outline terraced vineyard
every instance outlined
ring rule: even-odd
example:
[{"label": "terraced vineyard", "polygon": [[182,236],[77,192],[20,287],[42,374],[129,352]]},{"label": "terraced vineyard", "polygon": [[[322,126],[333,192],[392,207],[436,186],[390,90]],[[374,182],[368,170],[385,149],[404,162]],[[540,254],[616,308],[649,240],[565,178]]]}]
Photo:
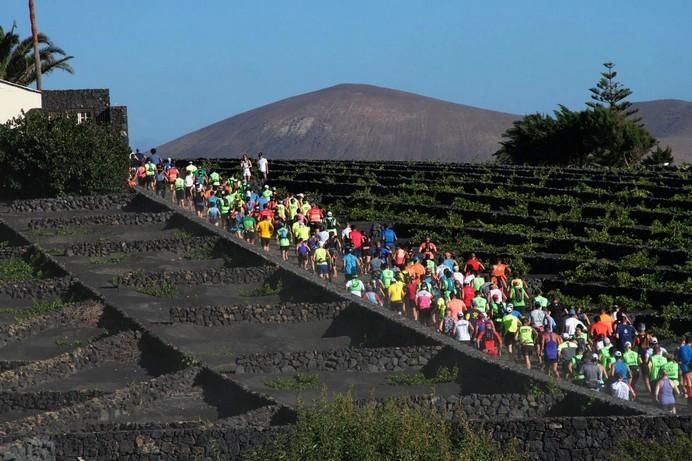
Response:
[{"label": "terraced vineyard", "polygon": [[[661,335],[681,334],[691,327],[687,320],[692,312],[692,180],[687,172],[659,171],[628,172],[569,169],[416,163],[342,162],[299,162],[273,161],[271,184],[294,193],[305,193],[336,213],[340,221],[393,223],[399,237],[417,244],[428,234],[443,249],[452,250],[458,255],[474,251],[482,259],[500,256],[509,258],[512,266],[545,292],[560,293],[563,302],[588,308],[617,303],[646,320],[656,321]],[[666,318],[651,319],[664,313]]]},{"label": "terraced vineyard", "polygon": [[[0,262],[4,279],[0,283],[0,459],[236,459],[288,430],[299,400],[351,390],[359,401],[382,400],[391,396],[407,396],[417,405],[436,406],[448,420],[465,420],[503,442],[515,436],[532,459],[589,459],[629,437],[650,438],[690,432],[690,416],[662,416],[654,406],[617,400],[508,362],[499,361],[394,313],[362,301],[273,254],[262,251],[144,191],[124,195],[16,202],[2,207]],[[530,186],[504,185],[505,189],[526,187],[526,191],[507,201],[436,184],[440,177],[461,176],[467,183],[486,174],[481,167],[425,167],[432,170],[426,178],[412,180],[405,163],[389,169],[377,164],[333,164],[273,162],[273,174],[292,177],[272,182],[293,191],[313,191],[342,215],[362,220],[385,219],[395,221],[400,236],[416,240],[415,232],[437,232],[436,237],[450,247],[489,255],[501,251],[523,259],[539,282],[575,294],[599,287],[597,280],[569,281],[563,273],[589,261],[584,250],[567,259],[578,245],[612,260],[645,250],[659,261],[646,267],[619,264],[629,274],[688,274],[689,246],[643,244],[641,235],[637,245],[575,237],[580,225],[599,227],[582,217],[567,224],[571,237],[558,237],[540,229],[538,222],[562,222],[536,213],[537,205],[524,215],[508,205],[541,201],[539,194],[528,200]],[[643,198],[621,196],[618,200],[659,200],[657,188],[689,192],[687,179],[678,174],[661,174],[663,184],[640,186],[655,195]],[[640,211],[652,219],[646,226],[641,220],[617,227],[653,232],[653,217],[665,226],[690,214],[682,208],[677,218],[664,221],[674,207]],[[523,232],[493,231],[471,222],[498,223],[493,216],[513,217]],[[659,290],[668,302],[688,302],[689,293],[667,285]],[[427,192],[399,187],[394,191],[411,192],[407,199],[390,193],[401,176],[410,184],[427,184]],[[629,293],[647,307],[652,289]],[[583,201],[582,213],[587,213],[587,192],[564,193]],[[527,177],[540,170],[516,169],[516,176]],[[459,207],[458,197],[478,205]],[[671,193],[669,203],[688,203]],[[496,180],[477,183],[489,191]],[[569,183],[571,171],[562,171],[562,181]],[[553,210],[569,210],[563,205],[553,205]],[[674,238],[688,242],[685,232]],[[677,283],[690,283],[681,275]]]}]

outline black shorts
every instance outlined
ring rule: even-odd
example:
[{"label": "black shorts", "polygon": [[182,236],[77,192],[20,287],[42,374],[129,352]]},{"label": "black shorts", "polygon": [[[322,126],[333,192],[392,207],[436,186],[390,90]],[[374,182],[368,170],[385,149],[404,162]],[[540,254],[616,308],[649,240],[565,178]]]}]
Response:
[{"label": "black shorts", "polygon": [[521,351],[522,355],[526,355],[531,356],[533,352],[534,348],[534,345],[523,345],[522,343],[521,347]]},{"label": "black shorts", "polygon": [[544,363],[547,365],[551,365],[556,364],[558,360],[556,359],[554,359],[544,358]]},{"label": "black shorts", "polygon": [[185,190],[183,189],[177,189],[175,190],[176,198],[179,200],[183,200],[185,197]]},{"label": "black shorts", "polygon": [[280,246],[280,250],[283,251],[288,251],[289,247],[290,246]]},{"label": "black shorts", "polygon": [[511,345],[515,344],[515,334],[511,333],[507,333],[506,335],[505,333],[503,340],[505,345]]},{"label": "black shorts", "polygon": [[266,238],[262,237],[260,238],[262,246],[266,246],[269,245],[271,238]]},{"label": "black shorts", "polygon": [[250,239],[254,239],[255,237],[255,232],[253,231],[245,231],[244,234],[245,238]]}]

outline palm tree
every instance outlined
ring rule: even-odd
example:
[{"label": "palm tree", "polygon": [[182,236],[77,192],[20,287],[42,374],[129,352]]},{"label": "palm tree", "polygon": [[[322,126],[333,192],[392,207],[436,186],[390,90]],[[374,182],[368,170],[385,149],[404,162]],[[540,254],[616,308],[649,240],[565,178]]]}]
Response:
[{"label": "palm tree", "polygon": [[[36,76],[34,60],[35,55],[33,49],[33,38],[29,37],[23,40],[15,33],[16,25],[15,23],[7,34],[0,26],[0,79],[21,85],[27,86],[36,81]],[[41,62],[41,73],[46,74],[56,69],[60,69],[74,74],[73,68],[67,62],[74,56],[67,56],[65,52],[54,44],[46,35],[38,33],[38,43],[44,46],[38,51]]]}]

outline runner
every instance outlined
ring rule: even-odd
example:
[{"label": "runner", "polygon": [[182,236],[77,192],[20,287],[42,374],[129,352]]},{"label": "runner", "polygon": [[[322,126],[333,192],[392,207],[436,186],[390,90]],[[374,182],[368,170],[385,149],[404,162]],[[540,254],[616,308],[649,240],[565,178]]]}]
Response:
[{"label": "runner", "polygon": [[274,226],[271,221],[271,217],[267,214],[257,225],[257,231],[258,231],[263,249],[267,252],[269,251],[270,242],[274,232]]},{"label": "runner", "polygon": [[527,369],[531,369],[531,360],[530,360],[535,344],[536,332],[530,325],[529,318],[524,318],[522,322],[522,326],[519,327],[516,334],[516,339],[520,346],[522,356]]},{"label": "runner", "polygon": [[502,341],[500,336],[495,329],[491,320],[485,320],[483,323],[484,328],[476,334],[476,344],[479,349],[486,352],[489,356],[501,356],[502,346]]},{"label": "runner", "polygon": [[[313,255],[312,264],[313,271],[317,273],[319,277],[325,280],[329,280],[330,278],[329,265],[331,258],[327,249],[322,246],[319,246],[315,248]],[[360,285],[359,290],[361,291],[365,288]],[[362,292],[358,295],[361,296]]]},{"label": "runner", "polygon": [[258,164],[258,168],[263,177],[264,181],[267,181],[269,172],[269,169],[268,160],[264,157],[262,152],[261,151],[258,155],[258,159],[257,164]]}]

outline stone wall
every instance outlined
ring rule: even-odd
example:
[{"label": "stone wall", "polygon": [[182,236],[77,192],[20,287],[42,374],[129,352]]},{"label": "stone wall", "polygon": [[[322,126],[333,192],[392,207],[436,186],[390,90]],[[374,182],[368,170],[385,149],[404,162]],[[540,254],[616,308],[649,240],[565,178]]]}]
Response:
[{"label": "stone wall", "polygon": [[9,246],[5,247],[0,247],[0,259],[7,259],[20,257],[26,253],[30,247],[28,246]]},{"label": "stone wall", "polygon": [[131,193],[122,193],[120,194],[113,194],[86,196],[72,196],[63,198],[22,200],[13,202],[10,206],[11,212],[47,212],[58,211],[81,210],[90,210],[123,209],[135,196]]},{"label": "stone wall", "polygon": [[97,397],[103,396],[105,392],[98,390],[71,390],[67,391],[48,391],[22,392],[0,391],[0,412],[7,411],[29,409],[35,409],[47,411],[54,410],[59,408],[88,400]]},{"label": "stone wall", "polygon": [[104,360],[119,361],[127,361],[134,360],[139,354],[139,341],[142,334],[132,331],[126,331],[94,342],[66,353],[44,360],[30,363],[24,366],[0,373],[0,386],[4,389],[24,389],[74,373],[81,369],[98,366]]},{"label": "stone wall", "polygon": [[72,277],[67,276],[65,277],[57,277],[53,278],[29,280],[7,283],[0,285],[0,295],[6,295],[13,299],[22,298],[38,299],[41,298],[49,298],[63,295],[67,293],[73,285],[73,281]]},{"label": "stone wall", "polygon": [[510,394],[471,394],[465,395],[453,394],[448,396],[431,394],[429,395],[417,395],[404,397],[414,405],[420,407],[437,409],[448,420],[477,420],[534,418],[543,417],[549,414],[554,406],[564,399],[564,394],[544,394],[540,395]]},{"label": "stone wall", "polygon": [[173,212],[163,212],[159,213],[151,212],[144,212],[140,213],[124,213],[80,216],[76,216],[56,218],[40,218],[30,220],[27,225],[29,229],[51,229],[70,226],[101,225],[141,225],[163,223],[167,222],[173,215]]},{"label": "stone wall", "polygon": [[441,347],[437,346],[414,346],[410,347],[350,348],[324,351],[274,352],[250,354],[236,357],[234,373],[238,374],[249,373],[289,373],[307,371],[363,371],[370,372],[403,371],[422,367],[440,351]]},{"label": "stone wall", "polygon": [[243,284],[264,282],[276,272],[276,268],[269,266],[255,266],[257,267],[239,268],[231,268],[211,269],[194,271],[186,270],[177,271],[145,272],[139,271],[129,272],[117,278],[117,284],[130,287],[141,288],[154,283],[169,282],[177,284],[185,284],[194,285],[210,283],[217,284]]},{"label": "stone wall", "polygon": [[526,450],[531,460],[559,461],[585,461],[606,459],[607,453],[624,440],[639,440],[654,439],[663,444],[671,436],[686,434],[692,437],[692,415],[675,417],[671,416],[597,417],[550,418],[517,420],[501,419],[472,422],[472,426],[488,433],[496,440],[503,444],[515,438],[520,442],[520,447]]},{"label": "stone wall", "polygon": [[41,331],[61,325],[80,325],[97,326],[104,312],[104,308],[102,304],[94,301],[85,302],[67,305],[59,311],[46,313],[41,315],[37,315],[14,323],[0,325],[0,348],[10,342],[16,341],[36,334]]},{"label": "stone wall", "polygon": [[212,248],[219,238],[211,235],[203,237],[192,237],[183,239],[171,238],[152,240],[118,241],[92,242],[77,242],[65,248],[65,256],[106,256],[116,253],[133,253],[162,251],[181,252],[199,249]]},{"label": "stone wall", "polygon": [[257,323],[290,323],[317,320],[332,319],[347,307],[350,303],[344,301],[328,303],[296,303],[268,304],[191,306],[174,306],[169,309],[171,322],[190,323],[205,326],[223,326],[239,321],[247,321]]}]

